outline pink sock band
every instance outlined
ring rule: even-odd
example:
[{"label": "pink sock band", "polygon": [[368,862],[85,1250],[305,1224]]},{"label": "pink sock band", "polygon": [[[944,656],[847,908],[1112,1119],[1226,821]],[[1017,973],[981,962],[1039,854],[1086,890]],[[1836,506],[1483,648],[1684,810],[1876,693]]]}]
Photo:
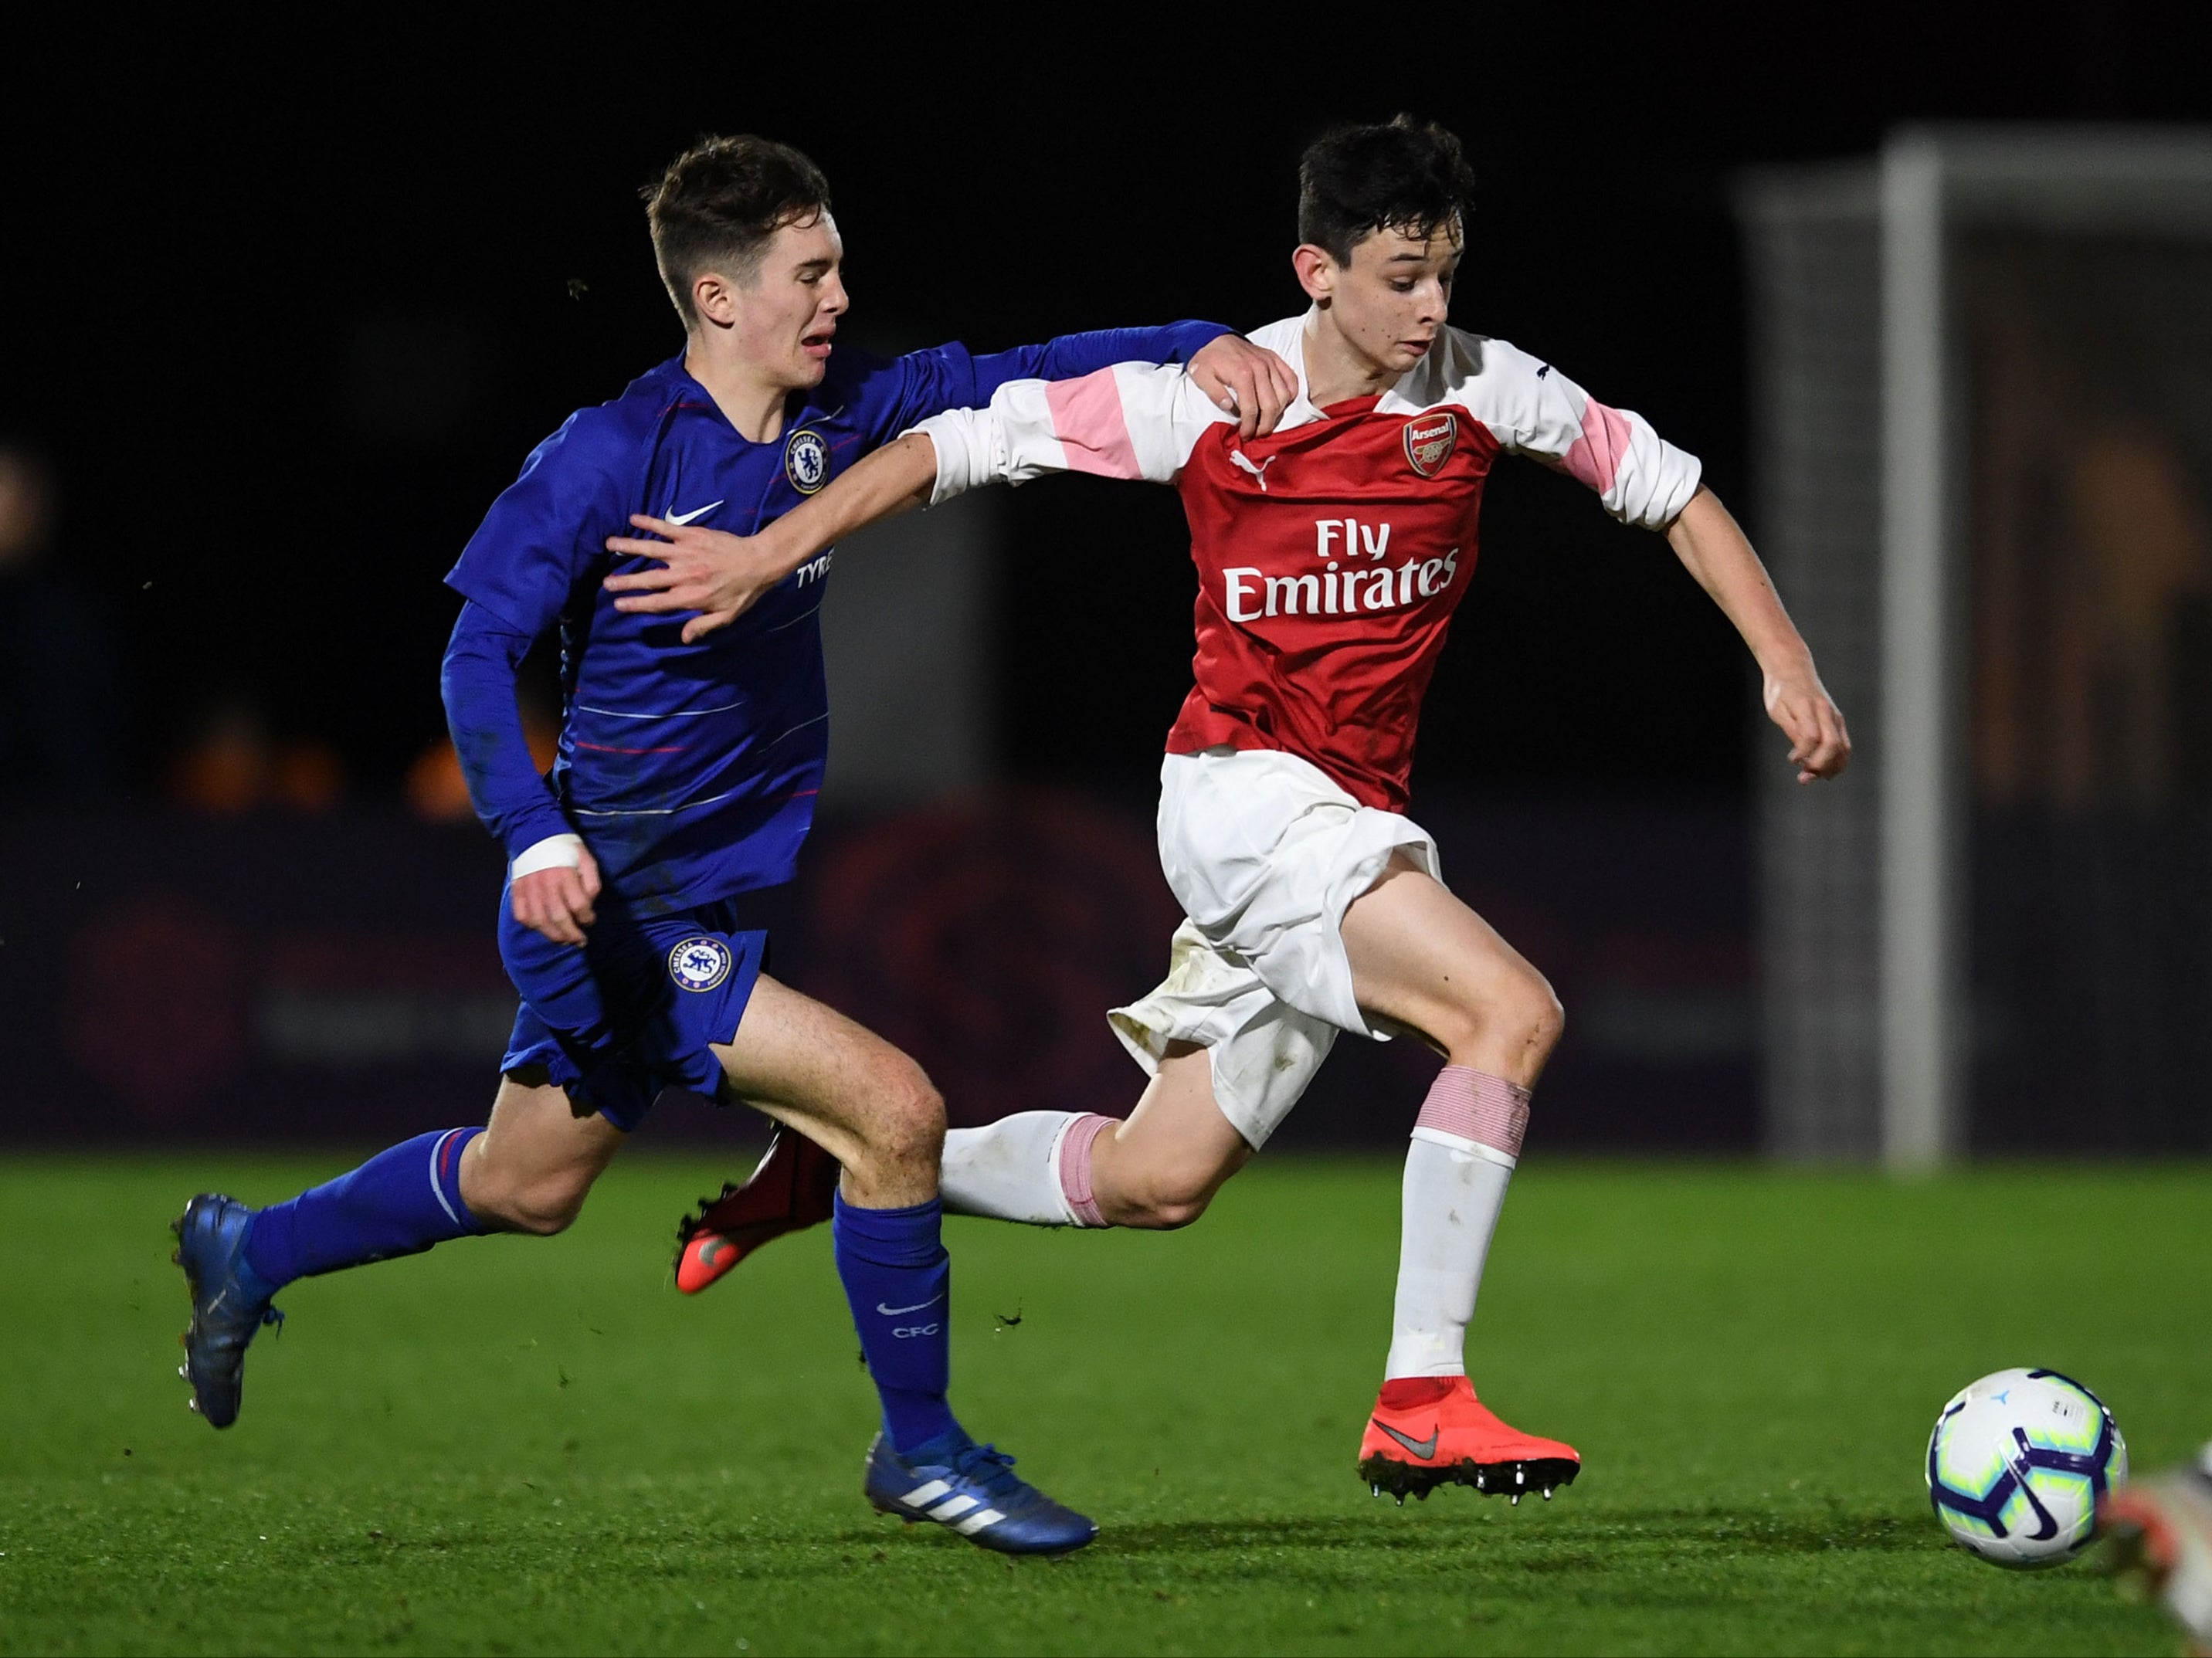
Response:
[{"label": "pink sock band", "polygon": [[1439,1072],[1421,1108],[1416,1125],[1473,1141],[1518,1158],[1529,1112],[1530,1091],[1496,1076],[1464,1066],[1447,1066]]},{"label": "pink sock band", "polygon": [[1060,1140],[1058,1172],[1062,1191],[1071,1212],[1085,1227],[1103,1227],[1107,1224],[1095,1198],[1092,1181],[1092,1159],[1095,1143],[1100,1134],[1115,1125],[1116,1120],[1103,1115],[1085,1114],[1067,1127]]}]

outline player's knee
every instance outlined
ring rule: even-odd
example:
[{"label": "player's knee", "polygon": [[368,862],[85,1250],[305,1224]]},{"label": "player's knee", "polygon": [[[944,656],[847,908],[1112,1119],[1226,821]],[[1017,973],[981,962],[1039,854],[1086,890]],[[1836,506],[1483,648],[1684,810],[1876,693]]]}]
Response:
[{"label": "player's knee", "polygon": [[568,1208],[548,1206],[520,1205],[511,1207],[502,1218],[510,1230],[527,1236],[550,1236],[564,1231],[573,1222],[580,1207]]},{"label": "player's knee", "polygon": [[1531,970],[1526,991],[1517,1011],[1525,1049],[1539,1058],[1548,1056],[1563,1036],[1565,1022],[1564,1007],[1553,987],[1544,976]]},{"label": "player's knee", "polygon": [[1109,1202],[1103,1193],[1101,1206],[1106,1218],[1116,1225],[1147,1230],[1178,1230],[1194,1224],[1206,1212],[1217,1183],[1180,1173],[1164,1171],[1132,1181]]},{"label": "player's knee", "polygon": [[1505,1047],[1540,1064],[1556,1046],[1564,1031],[1564,1010],[1549,981],[1533,969],[1522,965],[1484,987],[1482,993],[1459,1010],[1455,1029],[1436,1034],[1451,1054],[1477,1048],[1488,1051]]},{"label": "player's knee", "polygon": [[501,1229],[531,1236],[550,1236],[566,1230],[580,1213],[591,1184],[589,1177],[564,1172],[556,1175],[493,1181],[471,1204],[480,1218],[493,1222]]},{"label": "player's knee", "polygon": [[1564,1032],[1564,1011],[1550,983],[1540,974],[1522,963],[1436,1008],[1421,1023],[1425,1033],[1457,1064],[1494,1065],[1506,1062],[1506,1054],[1540,1067],[1556,1046]]},{"label": "player's knee", "polygon": [[889,1164],[935,1169],[941,1154],[945,1123],[945,1105],[942,1096],[918,1064],[901,1054],[897,1064],[884,1066],[872,1094],[875,1107],[869,1127],[869,1150]]},{"label": "player's knee", "polygon": [[1118,1225],[1145,1230],[1172,1230],[1188,1227],[1202,1217],[1210,1202],[1210,1193],[1181,1198],[1162,1194],[1151,1195],[1129,1206],[1124,1214],[1112,1218]]}]

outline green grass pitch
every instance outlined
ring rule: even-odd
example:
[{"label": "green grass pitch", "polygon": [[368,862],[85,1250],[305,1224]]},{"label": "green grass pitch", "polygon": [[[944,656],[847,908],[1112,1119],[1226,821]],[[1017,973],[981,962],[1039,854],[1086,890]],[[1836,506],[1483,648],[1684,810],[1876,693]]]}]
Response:
[{"label": "green grass pitch", "polygon": [[970,1427],[1020,1453],[1024,1473],[1102,1520],[1100,1543],[1068,1561],[1007,1563],[937,1531],[874,1518],[857,1493],[873,1406],[821,1232],[779,1243],[696,1303],[670,1287],[665,1247],[674,1217],[718,1169],[704,1158],[638,1158],[612,1173],[574,1231],[553,1242],[496,1238],[292,1287],[289,1324],[254,1347],[240,1425],[219,1436],[186,1412],[176,1339],[186,1308],[165,1223],[204,1185],[269,1201],[342,1163],[213,1153],[106,1161],[22,1157],[0,1165],[7,1250],[0,1282],[0,1652],[2174,1652],[2172,1632],[2087,1566],[2010,1575],[1947,1549],[1924,1502],[1920,1460],[1935,1412],[1957,1386],[2002,1365],[2043,1363],[2079,1376],[2112,1402],[2142,1468],[2179,1459],[2212,1429],[2212,1169],[2006,1167],[1916,1184],[1735,1166],[1536,1162],[1515,1185],[1471,1345],[1479,1386],[1507,1418],[1579,1444],[1588,1472],[1550,1505],[1449,1491],[1401,1509],[1370,1497],[1351,1466],[1386,1343],[1398,1175],[1389,1161],[1263,1161],[1186,1234],[1084,1236],[956,1222],[956,1400]]}]

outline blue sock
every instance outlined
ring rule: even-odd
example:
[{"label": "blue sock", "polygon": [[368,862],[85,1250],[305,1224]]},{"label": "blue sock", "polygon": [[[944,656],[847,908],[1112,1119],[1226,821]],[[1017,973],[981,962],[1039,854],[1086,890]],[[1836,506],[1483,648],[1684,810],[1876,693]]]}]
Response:
[{"label": "blue sock", "polygon": [[869,1209],[847,1206],[841,1194],[836,1200],[833,1230],[835,1262],[853,1312],[865,1357],[882,1402],[884,1429],[894,1449],[902,1454],[959,1429],[948,1404],[950,1335],[950,1261],[941,1242],[941,1206],[938,1199],[902,1208]]},{"label": "blue sock", "polygon": [[483,1129],[465,1127],[424,1134],[386,1150],[344,1175],[257,1212],[247,1232],[243,1252],[246,1266],[273,1292],[295,1278],[427,1250],[437,1243],[482,1232],[460,1198],[460,1153]]}]

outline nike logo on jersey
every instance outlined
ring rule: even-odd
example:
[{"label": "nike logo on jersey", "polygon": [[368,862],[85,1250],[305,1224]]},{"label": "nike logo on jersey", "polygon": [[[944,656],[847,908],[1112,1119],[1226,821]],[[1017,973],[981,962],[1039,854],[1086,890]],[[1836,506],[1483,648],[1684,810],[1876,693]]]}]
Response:
[{"label": "nike logo on jersey", "polygon": [[1234,465],[1256,479],[1263,493],[1267,491],[1266,471],[1280,456],[1271,456],[1265,461],[1255,465],[1239,448],[1230,451],[1230,458]]},{"label": "nike logo on jersey", "polygon": [[1416,1457],[1425,1460],[1433,1458],[1438,1442],[1440,1430],[1433,1429],[1426,1442],[1418,1442],[1403,1433],[1376,1419],[1373,1424]]},{"label": "nike logo on jersey", "polygon": [[726,503],[723,500],[719,500],[688,513],[678,513],[672,508],[664,515],[667,522],[679,526],[685,525]]},{"label": "nike logo on jersey", "polygon": [[894,1309],[879,1303],[877,1309],[879,1314],[887,1316],[895,1316],[917,1311],[932,1305],[943,1298],[942,1292],[921,1303]]}]

